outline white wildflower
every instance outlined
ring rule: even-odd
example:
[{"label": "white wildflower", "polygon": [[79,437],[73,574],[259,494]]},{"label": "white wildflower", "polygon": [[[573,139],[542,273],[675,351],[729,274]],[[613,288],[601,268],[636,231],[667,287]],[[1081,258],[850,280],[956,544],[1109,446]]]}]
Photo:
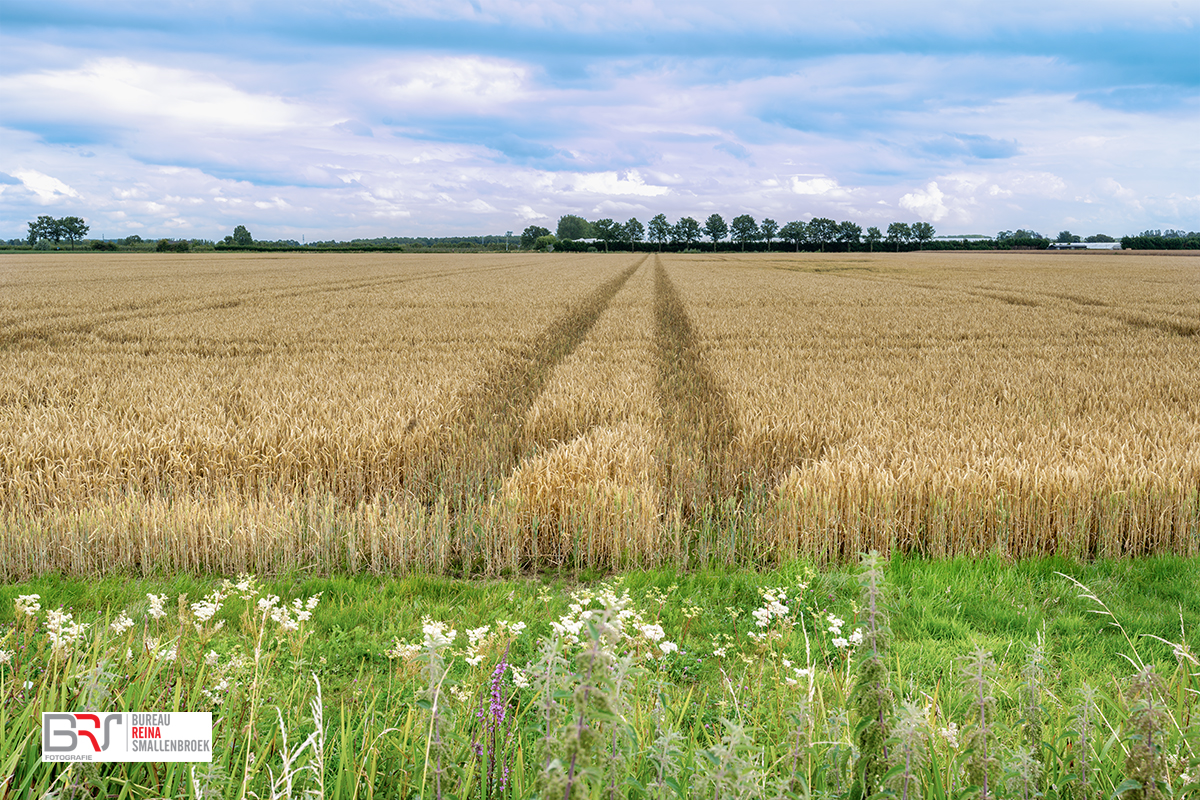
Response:
[{"label": "white wildflower", "polygon": [[654,642],[658,642],[665,638],[665,632],[661,625],[654,624],[652,625],[648,624],[639,626],[639,630],[644,637]]},{"label": "white wildflower", "polygon": [[847,639],[840,637],[836,637],[832,639],[832,644],[836,647],[840,649],[844,649],[848,647],[849,643]]},{"label": "white wildflower", "polygon": [[849,642],[855,646],[861,645],[863,641],[863,633],[862,628],[858,628],[849,636]]},{"label": "white wildflower", "polygon": [[46,629],[51,641],[54,652],[59,654],[75,643],[77,639],[81,638],[89,626],[88,624],[73,622],[72,613],[52,610],[47,613]]},{"label": "white wildflower", "polygon": [[940,734],[944,737],[947,742],[952,749],[957,749],[959,746],[959,728],[955,722],[950,722],[948,726],[940,730]]},{"label": "white wildflower", "polygon": [[674,652],[678,652],[679,649],[676,643],[669,641],[663,641],[658,644],[659,648],[664,655]]},{"label": "white wildflower", "polygon": [[147,595],[150,605],[149,613],[151,617],[157,619],[167,616],[163,606],[166,596],[149,593]]},{"label": "white wildflower", "polygon": [[511,674],[514,685],[520,688],[529,688],[530,682],[523,670],[515,666],[510,666],[509,670]]},{"label": "white wildflower", "polygon": [[457,629],[451,629],[448,623],[428,621],[423,625],[424,643],[425,648],[432,649],[439,649],[451,645],[457,637]]},{"label": "white wildflower", "polygon": [[207,666],[214,667],[218,664],[219,659],[219,655],[215,650],[210,650],[205,656],[204,661]]},{"label": "white wildflower", "polygon": [[410,661],[416,658],[420,651],[420,645],[414,644],[410,644],[394,636],[392,646],[385,653],[386,657],[392,660],[399,659]]},{"label": "white wildflower", "polygon": [[40,603],[40,595],[36,594],[30,594],[28,595],[19,595],[15,601],[15,609],[18,614],[23,613],[31,617],[35,617],[41,608]]},{"label": "white wildflower", "polygon": [[11,650],[0,650],[0,665],[6,665],[11,663],[15,652]]},{"label": "white wildflower", "polygon": [[117,618],[110,625],[110,630],[114,633],[118,635],[122,634],[134,625],[133,621],[126,612],[121,612]]}]

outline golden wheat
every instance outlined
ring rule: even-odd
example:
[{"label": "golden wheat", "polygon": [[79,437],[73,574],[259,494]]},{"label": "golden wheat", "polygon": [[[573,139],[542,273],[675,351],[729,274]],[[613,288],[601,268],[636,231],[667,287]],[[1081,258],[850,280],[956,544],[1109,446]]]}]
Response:
[{"label": "golden wheat", "polygon": [[570,563],[617,564],[719,557],[836,559],[873,547],[925,553],[1106,554],[1200,551],[1200,292],[1195,259],[1109,255],[916,253],[912,254],[604,255],[33,255],[0,257],[0,561],[8,577],[58,570],[81,574],[165,570],[494,570]]}]

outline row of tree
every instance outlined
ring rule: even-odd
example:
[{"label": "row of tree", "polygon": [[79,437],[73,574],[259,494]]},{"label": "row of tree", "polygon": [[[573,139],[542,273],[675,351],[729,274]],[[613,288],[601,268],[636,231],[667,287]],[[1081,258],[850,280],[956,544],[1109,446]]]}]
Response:
[{"label": "row of tree", "polygon": [[64,239],[72,243],[72,247],[88,233],[89,227],[82,218],[71,216],[57,219],[43,214],[34,221],[28,223],[28,232],[27,241],[29,245],[36,246],[40,241],[51,242],[56,246]]},{"label": "row of tree", "polygon": [[628,244],[631,250],[640,242],[647,240],[661,249],[667,245],[690,248],[706,238],[716,251],[718,244],[728,238],[744,250],[748,246],[765,241],[768,251],[776,240],[792,244],[797,252],[803,245],[821,249],[841,246],[847,249],[865,243],[872,249],[883,242],[899,250],[900,246],[915,243],[920,247],[934,239],[935,231],[930,223],[891,223],[885,233],[875,226],[863,230],[858,224],[847,221],[840,223],[828,218],[816,218],[808,222],[794,221],[781,225],[769,217],[759,222],[749,214],[738,215],[728,224],[720,214],[711,214],[703,224],[687,215],[673,224],[660,212],[645,227],[636,217],[620,223],[608,218],[590,222],[579,216],[567,215],[560,218],[556,235],[544,227],[530,226],[521,234],[521,246],[525,249],[546,249],[549,245],[571,250],[570,243],[582,240],[594,240],[603,243],[606,251],[615,243]]}]

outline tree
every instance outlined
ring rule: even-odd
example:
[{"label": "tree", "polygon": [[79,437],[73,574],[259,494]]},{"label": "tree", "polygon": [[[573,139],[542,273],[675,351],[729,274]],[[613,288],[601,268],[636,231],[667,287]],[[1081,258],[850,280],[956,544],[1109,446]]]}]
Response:
[{"label": "tree", "polygon": [[708,236],[713,243],[713,249],[715,253],[718,241],[725,238],[728,233],[728,226],[722,217],[718,214],[714,213],[708,217],[704,225],[703,230],[704,234]]},{"label": "tree", "polygon": [[918,242],[919,249],[926,243],[932,240],[935,235],[935,230],[931,224],[927,222],[919,222],[913,224],[910,229],[910,236]]},{"label": "tree", "polygon": [[698,221],[693,218],[684,216],[673,227],[672,234],[675,241],[683,243],[687,249],[701,237],[701,227]]},{"label": "tree", "polygon": [[34,221],[28,223],[29,232],[27,237],[29,245],[36,245],[38,241],[45,239],[52,240],[56,244],[62,239],[62,230],[58,220],[46,215],[41,215]]},{"label": "tree", "polygon": [[591,223],[591,227],[595,238],[597,238],[604,242],[605,246],[605,251],[608,252],[610,243],[618,241],[621,237],[623,227],[610,218],[606,218]]},{"label": "tree", "polygon": [[808,236],[811,241],[815,241],[823,252],[825,244],[833,241],[837,238],[838,225],[834,220],[826,218],[816,218],[808,223]]},{"label": "tree", "polygon": [[650,241],[659,244],[659,251],[661,252],[663,244],[668,241],[671,235],[672,228],[665,215],[660,213],[653,217],[649,223],[648,230],[648,237]]},{"label": "tree", "polygon": [[1084,239],[1084,242],[1091,243],[1111,243],[1117,241],[1112,237],[1105,234],[1094,234],[1096,235],[1089,236]]},{"label": "tree", "polygon": [[543,227],[531,225],[526,228],[522,233],[520,241],[520,245],[522,249],[530,249],[534,247],[538,238],[550,235],[550,231]]},{"label": "tree", "polygon": [[626,238],[630,241],[631,251],[635,249],[635,243],[642,240],[645,234],[645,229],[641,222],[635,218],[630,218],[623,227],[624,238]]},{"label": "tree", "polygon": [[837,241],[845,244],[848,253],[852,244],[858,244],[861,238],[862,230],[860,226],[855,223],[848,221],[838,224],[837,237]]},{"label": "tree", "polygon": [[775,237],[779,230],[779,226],[773,219],[765,218],[759,226],[762,236],[766,240],[768,253],[771,248],[771,240]]},{"label": "tree", "polygon": [[751,215],[743,214],[733,219],[731,228],[733,241],[740,243],[742,251],[744,252],[746,243],[755,241],[759,238],[760,234],[759,228],[756,221]]},{"label": "tree", "polygon": [[557,229],[557,238],[577,240],[594,238],[591,224],[583,218],[575,215],[565,215],[559,218]]},{"label": "tree", "polygon": [[1056,239],[1056,242],[1061,243],[1074,243],[1081,242],[1081,237],[1077,235],[1073,235],[1069,230],[1064,230],[1059,233]]},{"label": "tree", "polygon": [[89,227],[82,218],[72,216],[60,219],[57,222],[61,236],[72,243],[72,250],[74,247],[74,243],[82,239],[89,232]]},{"label": "tree", "polygon": [[911,230],[907,223],[894,222],[889,224],[887,231],[886,240],[889,243],[895,243],[897,253],[901,243],[906,243],[911,237]]},{"label": "tree", "polygon": [[798,251],[799,245],[807,239],[808,234],[807,225],[803,222],[797,221],[793,221],[785,224],[779,231],[781,238],[794,244],[796,253]]},{"label": "tree", "polygon": [[874,226],[868,228],[864,237],[869,246],[869,251],[873,253],[873,246],[882,240],[882,234],[879,228]]},{"label": "tree", "polygon": [[233,243],[239,246],[248,246],[254,243],[252,236],[248,230],[244,225],[239,225],[235,227],[232,237]]}]

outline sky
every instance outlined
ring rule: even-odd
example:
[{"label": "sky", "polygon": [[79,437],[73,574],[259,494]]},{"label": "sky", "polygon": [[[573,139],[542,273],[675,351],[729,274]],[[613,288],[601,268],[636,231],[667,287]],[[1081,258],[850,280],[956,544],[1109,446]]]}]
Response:
[{"label": "sky", "polygon": [[0,0],[0,238],[23,238],[37,215],[84,217],[93,237],[222,238],[242,223],[258,239],[328,240],[361,237],[497,234],[537,225],[553,230],[562,214],[615,219],[749,214],[784,222],[826,217],[885,228],[889,222],[931,222],[940,236],[1021,229],[1121,236],[1152,228],[1200,229],[1200,0],[745,0],[268,0],[105,0]]}]

